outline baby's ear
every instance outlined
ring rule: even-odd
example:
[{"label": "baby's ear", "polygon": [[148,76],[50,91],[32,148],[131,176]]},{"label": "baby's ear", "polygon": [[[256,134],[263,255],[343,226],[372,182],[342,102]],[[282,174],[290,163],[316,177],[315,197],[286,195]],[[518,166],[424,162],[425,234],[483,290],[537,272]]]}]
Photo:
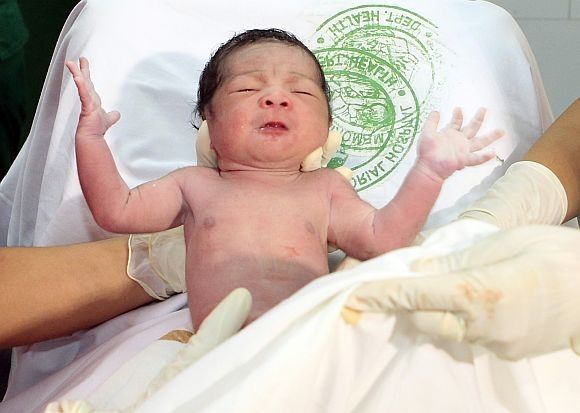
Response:
[{"label": "baby's ear", "polygon": [[196,145],[197,165],[212,168],[217,168],[217,155],[214,149],[210,138],[208,126],[206,121],[204,120],[199,128],[197,136]]}]

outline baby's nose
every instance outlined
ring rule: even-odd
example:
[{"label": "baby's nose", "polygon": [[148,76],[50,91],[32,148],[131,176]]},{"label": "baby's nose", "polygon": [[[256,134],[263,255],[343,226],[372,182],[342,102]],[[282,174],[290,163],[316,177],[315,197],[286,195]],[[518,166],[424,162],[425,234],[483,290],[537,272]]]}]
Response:
[{"label": "baby's nose", "polygon": [[263,95],[260,101],[260,106],[264,108],[277,107],[288,108],[292,105],[290,99],[288,95],[282,91],[273,91]]}]

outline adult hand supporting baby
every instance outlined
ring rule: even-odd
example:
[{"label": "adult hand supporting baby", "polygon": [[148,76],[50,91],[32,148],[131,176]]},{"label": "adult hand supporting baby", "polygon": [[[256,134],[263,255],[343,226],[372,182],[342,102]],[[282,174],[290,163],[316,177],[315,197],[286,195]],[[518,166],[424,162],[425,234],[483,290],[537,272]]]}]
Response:
[{"label": "adult hand supporting baby", "polygon": [[580,244],[580,231],[564,227],[530,226],[498,232],[482,240],[465,250],[438,257],[428,258],[414,263],[413,268],[427,276],[379,281],[363,284],[350,297],[344,307],[359,312],[384,312],[392,314],[411,312],[410,319],[417,329],[426,335],[483,345],[502,358],[515,359],[555,350],[574,344],[573,338],[580,336],[580,259],[577,249]]},{"label": "adult hand supporting baby", "polygon": [[203,321],[198,329],[185,346],[178,352],[173,361],[168,364],[151,382],[141,399],[142,402],[153,394],[166,383],[187,367],[191,365],[201,357],[238,332],[246,322],[252,306],[252,296],[246,288],[237,288],[224,298]]},{"label": "adult hand supporting baby", "polygon": [[185,273],[185,247],[183,225],[163,232],[140,234],[130,234],[128,242],[129,253],[126,272],[129,278],[135,281],[152,297],[158,300],[163,300],[174,294],[186,292]]}]

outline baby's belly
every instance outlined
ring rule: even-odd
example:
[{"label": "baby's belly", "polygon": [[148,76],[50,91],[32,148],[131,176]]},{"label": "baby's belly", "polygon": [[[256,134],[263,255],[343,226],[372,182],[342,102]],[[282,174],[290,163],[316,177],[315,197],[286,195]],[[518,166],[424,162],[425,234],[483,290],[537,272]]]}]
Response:
[{"label": "baby's belly", "polygon": [[188,301],[194,325],[197,328],[203,320],[219,302],[233,290],[240,287],[246,288],[252,293],[252,307],[248,322],[254,320],[317,277],[328,273],[328,266],[326,257],[299,260],[276,257],[252,256],[241,256],[236,258],[229,258],[218,262],[188,263],[187,279],[188,289]]}]

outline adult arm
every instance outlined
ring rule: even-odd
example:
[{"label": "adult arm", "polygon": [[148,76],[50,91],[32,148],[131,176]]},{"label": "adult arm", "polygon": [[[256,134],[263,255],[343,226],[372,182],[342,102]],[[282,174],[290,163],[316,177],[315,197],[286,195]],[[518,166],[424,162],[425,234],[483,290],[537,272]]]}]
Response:
[{"label": "adult arm", "polygon": [[564,188],[568,202],[564,222],[580,215],[580,163],[578,159],[580,155],[580,99],[576,99],[556,120],[533,146],[524,157],[524,160],[540,163],[550,169],[558,178]]},{"label": "adult arm", "polygon": [[580,100],[576,100],[550,127],[538,140],[524,157],[523,161],[517,162],[510,166],[504,176],[497,180],[484,196],[469,207],[461,214],[461,218],[472,218],[487,222],[504,229],[531,224],[547,224],[556,225],[578,216],[580,212],[580,163],[576,160],[580,152]]},{"label": "adult arm", "polygon": [[31,343],[67,335],[79,330],[89,328],[153,300],[137,283],[127,277],[126,272],[128,254],[127,237],[119,237],[112,239],[82,244],[54,247],[44,247],[0,248],[0,312],[3,316],[3,320],[0,324],[0,347],[4,348]]}]

